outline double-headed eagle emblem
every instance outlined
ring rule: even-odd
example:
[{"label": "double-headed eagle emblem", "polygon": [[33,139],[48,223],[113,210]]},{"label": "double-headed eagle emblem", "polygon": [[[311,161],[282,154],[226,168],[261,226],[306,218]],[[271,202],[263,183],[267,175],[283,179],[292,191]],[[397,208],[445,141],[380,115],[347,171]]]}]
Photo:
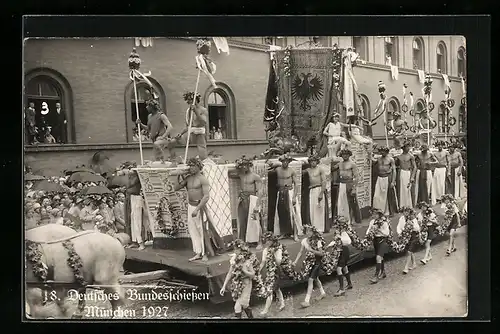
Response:
[{"label": "double-headed eagle emblem", "polygon": [[311,108],[311,102],[320,100],[323,96],[324,92],[323,82],[321,78],[316,73],[313,77],[313,73],[301,73],[296,75],[291,87],[292,97],[300,102],[300,108],[305,111],[310,110]]}]

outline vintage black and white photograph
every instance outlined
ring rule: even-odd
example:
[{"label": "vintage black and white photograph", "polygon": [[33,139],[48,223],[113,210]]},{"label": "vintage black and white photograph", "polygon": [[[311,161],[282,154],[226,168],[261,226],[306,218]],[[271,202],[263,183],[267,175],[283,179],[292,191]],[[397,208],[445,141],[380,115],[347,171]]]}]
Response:
[{"label": "vintage black and white photograph", "polygon": [[23,42],[24,183],[25,309],[27,319],[73,319],[86,320],[119,319],[208,319],[412,317],[464,317],[468,315],[467,260],[467,49],[465,37],[457,35],[401,36],[318,36],[58,38],[26,38]]}]

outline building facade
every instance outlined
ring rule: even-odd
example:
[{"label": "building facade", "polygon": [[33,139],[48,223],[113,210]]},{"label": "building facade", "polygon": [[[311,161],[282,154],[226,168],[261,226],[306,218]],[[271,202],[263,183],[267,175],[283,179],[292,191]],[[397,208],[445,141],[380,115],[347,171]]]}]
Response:
[{"label": "building facade", "polygon": [[[86,162],[96,150],[106,151],[116,163],[125,160],[138,159],[137,133],[134,133],[137,101],[139,116],[144,123],[147,116],[144,98],[147,87],[143,84],[137,85],[137,95],[129,77],[128,56],[135,46],[142,60],[141,72],[151,71],[150,79],[159,95],[160,102],[177,132],[186,126],[186,106],[182,93],[195,90],[197,74],[195,67],[196,46],[192,39],[155,38],[101,39],[28,39],[24,46],[24,75],[25,103],[32,102],[37,110],[36,122],[58,123],[58,118],[54,111],[58,102],[66,118],[65,144],[25,146],[26,155],[32,156],[34,169],[48,169],[56,171]],[[378,103],[377,81],[382,80],[387,86],[389,114],[400,109],[403,102],[403,83],[415,95],[416,109],[423,108],[418,69],[429,72],[433,78],[433,100],[437,106],[444,97],[444,80],[441,73],[448,74],[455,103],[453,114],[457,121],[450,131],[451,135],[464,135],[466,130],[465,113],[459,112],[462,89],[460,75],[466,76],[465,40],[459,36],[424,36],[364,37],[257,37],[229,38],[230,54],[218,53],[214,48],[210,56],[217,65],[216,79],[218,88],[211,87],[206,77],[202,76],[198,89],[209,112],[210,133],[209,150],[223,155],[224,159],[232,160],[244,153],[251,155],[263,152],[267,145],[264,127],[262,122],[269,67],[269,44],[301,46],[313,41],[327,47],[336,44],[342,48],[354,46],[365,63],[353,69],[367,119]],[[376,141],[384,139],[383,122],[378,122],[372,130]],[[431,117],[443,124],[442,116],[437,107]],[[391,65],[397,66],[399,74],[396,81],[391,74]],[[444,135],[443,125],[433,130],[437,136]],[[149,159],[151,146],[148,142],[145,146],[145,158]],[[47,115],[40,115],[43,101],[49,110]]]}]

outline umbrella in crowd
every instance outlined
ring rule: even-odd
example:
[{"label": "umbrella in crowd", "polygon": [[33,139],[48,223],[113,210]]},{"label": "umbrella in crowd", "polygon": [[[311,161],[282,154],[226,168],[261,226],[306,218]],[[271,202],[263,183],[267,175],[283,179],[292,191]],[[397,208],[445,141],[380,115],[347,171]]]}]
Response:
[{"label": "umbrella in crowd", "polygon": [[25,173],[24,179],[26,182],[29,181],[37,181],[43,180],[47,179],[43,176],[37,175],[31,173],[27,173],[26,175]]},{"label": "umbrella in crowd", "polygon": [[47,192],[56,192],[60,193],[67,192],[68,190],[59,184],[54,182],[49,182],[48,180],[44,180],[35,185],[34,190],[42,191]]},{"label": "umbrella in crowd", "polygon": [[99,195],[112,194],[112,191],[107,188],[103,186],[91,186],[86,188],[85,188],[80,191],[80,195]]},{"label": "umbrella in crowd", "polygon": [[65,175],[71,175],[76,173],[83,172],[94,174],[95,174],[93,170],[89,168],[84,166],[80,166],[73,169],[67,170],[64,171]]},{"label": "umbrella in crowd", "polygon": [[72,183],[77,182],[106,182],[106,179],[99,175],[89,172],[82,171],[80,172],[76,172],[71,175],[68,181]]}]

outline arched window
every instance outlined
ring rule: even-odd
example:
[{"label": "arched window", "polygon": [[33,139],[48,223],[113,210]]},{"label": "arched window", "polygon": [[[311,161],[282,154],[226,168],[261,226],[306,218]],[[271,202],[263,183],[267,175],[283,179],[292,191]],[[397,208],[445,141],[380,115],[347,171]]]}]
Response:
[{"label": "arched window", "polygon": [[[72,97],[72,92],[68,81],[59,73],[53,70],[44,68],[46,69],[36,69],[27,73],[25,77],[25,98],[26,108],[32,106],[35,111],[35,125],[38,129],[38,134],[35,139],[39,142],[44,142],[49,132],[59,144],[73,143],[75,136]],[[28,135],[28,131],[26,131],[26,136],[28,146],[33,142],[33,138]],[[47,112],[42,113],[42,105],[47,105]]]},{"label": "arched window", "polygon": [[133,82],[130,82],[125,89],[125,103],[126,115],[127,137],[127,142],[132,142],[138,140],[136,131],[137,127],[135,122],[137,118],[136,105],[136,92],[137,94],[137,101],[139,116],[142,124],[146,125],[148,121],[148,112],[146,108],[146,101],[152,97],[159,99],[160,105],[163,113],[167,114],[165,96],[164,91],[157,81],[150,77],[147,77],[153,85],[152,89],[146,82],[140,82],[136,84],[136,90],[135,92]]},{"label": "arched window", "polygon": [[393,97],[389,99],[387,103],[387,120],[388,122],[393,120],[394,118],[394,113],[397,112],[401,113],[400,109],[400,105],[398,99],[395,97]]},{"label": "arched window", "polygon": [[396,37],[384,37],[385,51],[385,64],[387,65],[391,65],[398,66],[398,38]]},{"label": "arched window", "polygon": [[226,84],[218,82],[216,88],[211,87],[206,91],[204,99],[205,105],[208,111],[209,117],[208,128],[209,126],[209,139],[217,140],[226,139],[237,139],[236,128],[236,113],[235,109],[236,105],[234,96],[230,88]]},{"label": "arched window", "polygon": [[437,62],[437,72],[440,73],[447,74],[447,52],[445,43],[442,41],[438,43],[436,52],[437,58],[436,56]]},{"label": "arched window", "polygon": [[418,70],[423,70],[425,65],[424,58],[424,43],[422,38],[418,37],[415,37],[413,41],[413,69]]},{"label": "arched window", "polygon": [[351,38],[354,40],[352,44],[355,49],[355,50],[359,55],[362,60],[368,60],[368,38],[363,36],[356,36]]},{"label": "arched window", "polygon": [[[365,119],[370,120],[371,118],[371,112],[370,103],[368,97],[362,94],[359,96],[360,100],[360,113]],[[365,135],[368,134],[369,130],[369,126],[367,126],[363,121],[363,132]]]},{"label": "arched window", "polygon": [[465,133],[467,131],[466,128],[466,113],[465,106],[461,105],[459,108],[459,112],[458,123],[459,130],[457,130],[461,133]]},{"label": "arched window", "polygon": [[459,76],[466,77],[466,56],[465,49],[462,47],[461,46],[458,50],[457,56],[458,74]]}]

